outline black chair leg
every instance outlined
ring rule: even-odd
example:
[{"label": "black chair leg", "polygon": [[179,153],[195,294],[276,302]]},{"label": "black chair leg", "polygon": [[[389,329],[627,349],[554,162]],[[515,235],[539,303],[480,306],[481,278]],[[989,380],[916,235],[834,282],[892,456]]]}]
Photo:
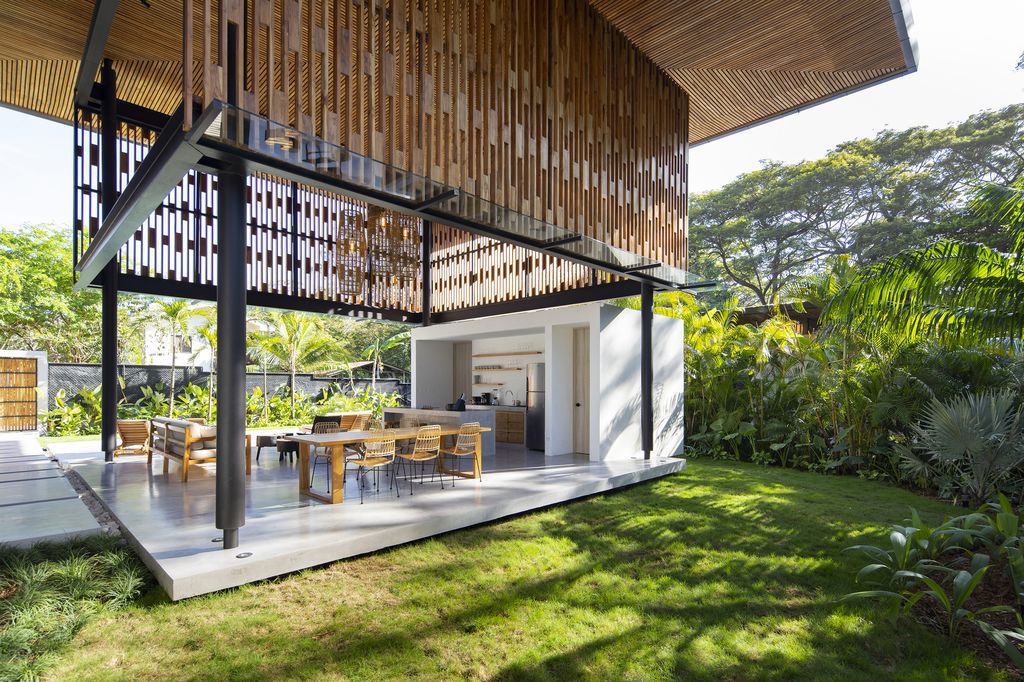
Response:
[{"label": "black chair leg", "polygon": [[258,446],[257,449],[256,457],[256,461],[258,464],[261,452],[262,446]]}]

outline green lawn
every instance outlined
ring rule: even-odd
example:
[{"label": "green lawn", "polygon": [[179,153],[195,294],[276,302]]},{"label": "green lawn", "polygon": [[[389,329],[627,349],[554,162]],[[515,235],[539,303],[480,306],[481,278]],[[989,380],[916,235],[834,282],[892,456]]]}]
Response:
[{"label": "green lawn", "polygon": [[870,605],[840,606],[835,600],[852,589],[855,561],[839,552],[846,545],[883,538],[888,523],[903,519],[910,504],[935,518],[953,510],[884,484],[747,465],[693,461],[685,473],[619,492],[237,590],[173,604],[152,595],[121,613],[101,612],[54,661],[49,673],[54,679],[280,679],[314,677],[337,679],[648,679],[738,680],[757,679],[874,680],[999,679],[968,654],[914,623],[876,618]]}]

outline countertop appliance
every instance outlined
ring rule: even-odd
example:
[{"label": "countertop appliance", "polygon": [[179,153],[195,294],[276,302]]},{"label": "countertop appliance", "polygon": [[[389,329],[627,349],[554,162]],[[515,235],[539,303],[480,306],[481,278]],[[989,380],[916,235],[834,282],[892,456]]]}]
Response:
[{"label": "countertop appliance", "polygon": [[531,450],[545,450],[545,402],[544,363],[532,363],[527,365],[526,438],[526,447]]}]

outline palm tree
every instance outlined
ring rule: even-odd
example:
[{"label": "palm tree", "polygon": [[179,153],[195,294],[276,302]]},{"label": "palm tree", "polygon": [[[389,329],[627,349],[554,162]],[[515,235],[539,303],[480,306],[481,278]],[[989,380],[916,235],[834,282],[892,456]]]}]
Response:
[{"label": "palm tree", "polygon": [[861,271],[827,306],[823,318],[831,328],[853,328],[871,338],[883,334],[897,334],[907,340],[938,338],[948,343],[977,344],[991,347],[1016,348],[1024,336],[1024,183],[1024,178],[1010,187],[993,185],[982,190],[971,206],[979,217],[1002,225],[1015,239],[1015,246],[1007,253],[982,244],[945,239],[925,248],[908,250]]},{"label": "palm tree", "polygon": [[189,330],[189,321],[194,315],[193,301],[181,299],[174,299],[170,300],[158,300],[154,301],[155,310],[159,318],[168,324],[170,335],[171,373],[169,391],[169,399],[168,416],[173,418],[176,384],[176,357],[178,350],[178,339],[188,334]]},{"label": "palm tree", "polygon": [[[204,324],[195,331],[204,340],[210,349],[210,376],[208,388],[207,422],[213,421],[213,408],[216,385],[217,336],[216,317],[216,307],[210,307],[197,311],[196,316],[201,317],[205,320]],[[193,362],[199,351],[197,350],[193,355]]]},{"label": "palm tree", "polygon": [[266,312],[260,316],[268,323],[269,331],[252,333],[250,337],[255,353],[271,359],[279,366],[289,371],[290,406],[292,419],[295,415],[295,376],[300,369],[311,370],[327,368],[333,364],[340,364],[339,349],[331,337],[324,333],[322,325],[314,316],[293,312],[280,313]]},{"label": "palm tree", "polygon": [[376,393],[376,386],[380,371],[383,365],[383,355],[389,351],[409,343],[411,336],[409,331],[405,330],[384,338],[377,337],[362,351],[362,358],[372,361],[371,390]]}]

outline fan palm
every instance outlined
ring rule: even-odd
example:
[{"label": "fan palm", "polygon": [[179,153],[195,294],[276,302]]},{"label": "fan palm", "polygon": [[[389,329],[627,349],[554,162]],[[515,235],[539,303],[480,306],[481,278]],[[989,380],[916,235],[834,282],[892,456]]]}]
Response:
[{"label": "fan palm", "polygon": [[1024,408],[1014,408],[1015,397],[1011,390],[1001,392],[958,396],[947,402],[933,400],[925,410],[920,423],[914,427],[924,458],[911,451],[902,452],[902,464],[907,473],[928,479],[946,476],[955,481],[968,496],[972,505],[977,506],[992,497],[1000,480],[1024,462]]},{"label": "fan palm", "polygon": [[946,342],[964,344],[971,343],[1015,349],[1024,335],[1024,179],[1011,186],[990,186],[980,192],[971,207],[980,217],[1003,225],[1015,238],[1016,245],[1012,252],[1005,253],[982,244],[945,240],[924,248],[906,251],[864,270],[830,302],[823,316],[830,327],[856,328],[869,335],[894,332],[909,340],[937,338]]}]

